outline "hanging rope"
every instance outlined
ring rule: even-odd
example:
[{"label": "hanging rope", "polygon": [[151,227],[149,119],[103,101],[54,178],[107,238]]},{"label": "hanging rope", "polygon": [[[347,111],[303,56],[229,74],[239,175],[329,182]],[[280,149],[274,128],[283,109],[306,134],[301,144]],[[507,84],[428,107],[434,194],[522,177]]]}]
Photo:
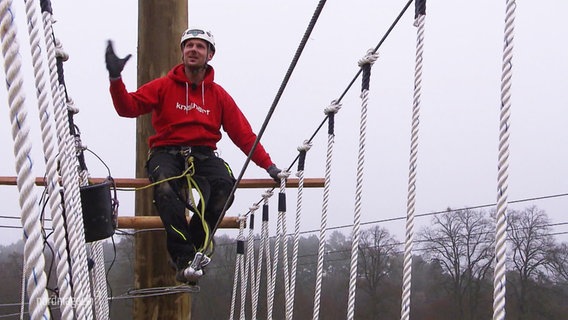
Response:
[{"label": "hanging rope", "polygon": [[401,319],[406,320],[410,319],[410,311],[412,264],[414,233],[415,204],[416,192],[416,176],[418,145],[419,122],[422,75],[425,16],[426,0],[417,0],[415,3],[415,20],[414,24],[417,28],[416,60],[415,67],[414,92],[411,133],[408,186],[407,203],[406,231],[403,269]]},{"label": "hanging rope", "polygon": [[[290,302],[290,278],[288,256],[287,226],[286,215],[287,210],[286,205],[286,180],[290,174],[290,172],[286,170],[282,170],[278,175],[281,181],[278,202],[278,219],[277,223],[279,226],[279,232],[277,232],[278,243],[280,243],[280,248],[282,248],[282,257],[284,280],[284,290],[286,299],[285,303],[286,319],[291,319],[292,312]],[[275,260],[277,264],[279,260]]]},{"label": "hanging rope", "polygon": [[297,148],[300,154],[298,165],[297,177],[299,178],[299,182],[297,190],[297,203],[295,221],[295,225],[293,242],[292,261],[290,276],[290,292],[287,300],[290,300],[289,319],[293,319],[294,300],[295,296],[296,278],[299,248],[300,228],[301,222],[302,202],[303,194],[304,178],[305,160],[307,152],[312,146],[311,142],[305,140],[303,145]]},{"label": "hanging rope", "polygon": [[[270,247],[269,230],[269,211],[268,200],[273,194],[273,190],[267,190],[263,195],[263,211],[261,231],[261,249],[264,253],[266,261],[267,289],[267,319],[272,320],[274,298],[275,282],[275,270],[277,265],[272,263],[270,253],[271,255]],[[278,256],[278,251],[275,249],[274,255]],[[259,265],[261,262],[261,258],[259,255]],[[258,268],[257,272],[259,272],[261,268]],[[277,247],[277,241],[274,246]]]},{"label": "hanging rope", "polygon": [[51,214],[53,231],[55,243],[55,249],[57,253],[57,263],[56,267],[57,275],[57,283],[59,298],[66,303],[60,303],[62,320],[73,319],[74,317],[72,300],[72,296],[69,261],[66,249],[68,245],[66,237],[65,224],[60,197],[59,175],[57,171],[57,153],[55,150],[55,137],[53,129],[53,115],[47,97],[47,92],[44,69],[45,68],[41,54],[40,45],[39,25],[36,8],[37,3],[34,1],[25,1],[28,30],[30,37],[30,47],[32,51],[32,61],[34,72],[36,91],[40,121],[44,157],[46,165],[46,183],[48,195],[48,203]]},{"label": "hanging rope", "polygon": [[92,304],[87,271],[87,258],[82,217],[82,209],[80,203],[78,168],[73,138],[70,134],[69,122],[67,116],[68,111],[64,99],[64,88],[59,82],[57,71],[57,58],[64,59],[65,55],[61,49],[61,45],[54,35],[52,25],[53,19],[50,1],[42,0],[41,4],[46,50],[49,65],[51,90],[53,97],[55,112],[55,118],[60,154],[60,167],[62,184],[65,191],[65,211],[67,222],[69,241],[73,288],[75,300],[76,316],[80,319],[92,319]]},{"label": "hanging rope", "polygon": [[[245,220],[243,217],[239,217],[239,233],[237,239],[237,252],[235,264],[234,280],[233,285],[230,314],[229,319],[234,319],[234,316],[236,308],[237,289],[238,287],[239,279],[244,279],[245,274],[244,265],[244,234]],[[245,301],[242,299],[246,299],[246,285],[242,284],[241,288],[240,319],[244,319],[244,314]]]},{"label": "hanging rope", "polygon": [[26,284],[31,319],[49,319],[50,315],[47,308],[48,297],[46,289],[47,281],[45,271],[45,258],[43,254],[43,240],[41,234],[41,225],[39,211],[37,207],[37,196],[34,191],[35,181],[33,174],[33,162],[31,156],[31,143],[29,139],[29,126],[27,120],[27,112],[24,105],[25,97],[22,88],[23,82],[21,74],[21,62],[19,58],[19,44],[17,40],[17,29],[15,24],[11,1],[0,0],[0,34],[6,79],[14,145],[14,152],[16,163],[17,183],[22,223],[24,231],[24,277]]},{"label": "hanging rope", "polygon": [[[260,279],[260,275],[255,274],[255,268],[254,261],[255,263],[254,248],[254,236],[255,214],[259,207],[256,203],[250,208],[249,223],[249,233],[247,241],[247,251],[246,262],[247,260],[246,269],[248,269],[245,274],[250,275],[251,301],[252,306],[251,309],[252,318],[256,319],[258,304],[258,288]],[[261,251],[259,249],[259,257]]]},{"label": "hanging rope", "polygon": [[510,90],[511,86],[514,30],[514,25],[516,4],[514,0],[507,0],[504,37],[504,43],[502,69],[500,127],[499,143],[498,166],[498,187],[497,204],[496,243],[495,247],[496,253],[495,259],[494,284],[493,319],[498,320],[505,319],[506,274],[506,255],[507,221],[506,214],[508,202],[508,179],[509,137],[511,98]]},{"label": "hanging rope", "polygon": [[362,196],[364,163],[365,155],[366,126],[368,97],[369,93],[370,73],[372,64],[378,59],[378,54],[371,48],[358,64],[362,69],[362,90],[361,94],[362,102],[360,126],[359,147],[356,183],[356,193],[355,202],[354,221],[352,235],[352,247],[350,269],[349,294],[347,319],[354,319],[355,305],[356,282],[357,276],[358,254],[358,250],[360,234],[360,223]]},{"label": "hanging rope", "polygon": [[341,107],[340,103],[336,101],[332,101],[331,105],[324,109],[328,123],[328,138],[325,173],[322,207],[322,211],[320,225],[319,241],[316,272],[316,280],[314,298],[313,320],[319,319],[319,315],[321,298],[321,291],[323,276],[323,263],[325,252],[325,244],[327,228],[327,224],[328,206],[330,190],[331,174],[333,154],[334,138],[334,123],[335,115]]}]

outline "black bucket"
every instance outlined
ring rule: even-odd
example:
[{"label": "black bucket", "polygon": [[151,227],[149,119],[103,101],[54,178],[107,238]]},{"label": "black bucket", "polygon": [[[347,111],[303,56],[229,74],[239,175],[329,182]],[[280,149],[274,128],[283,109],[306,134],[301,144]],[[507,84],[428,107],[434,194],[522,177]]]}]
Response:
[{"label": "black bucket", "polygon": [[80,191],[82,207],[85,238],[86,242],[91,242],[105,239],[113,235],[115,231],[115,220],[112,206],[111,191],[112,181],[106,181],[101,183],[80,187]]}]

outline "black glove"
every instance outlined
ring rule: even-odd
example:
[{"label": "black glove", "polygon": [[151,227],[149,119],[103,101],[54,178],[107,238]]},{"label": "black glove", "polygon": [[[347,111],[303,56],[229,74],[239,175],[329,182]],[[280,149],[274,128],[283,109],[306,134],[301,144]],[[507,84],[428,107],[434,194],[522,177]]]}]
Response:
[{"label": "black glove", "polygon": [[268,167],[266,171],[267,171],[270,176],[276,183],[280,183],[281,182],[281,178],[277,176],[282,170],[278,168],[275,164],[272,164],[272,165]]},{"label": "black glove", "polygon": [[109,77],[112,79],[121,78],[121,73],[126,63],[131,57],[133,55],[129,54],[121,59],[117,57],[115,53],[113,47],[112,42],[113,41],[109,40],[107,46],[105,55],[106,67],[109,73]]}]

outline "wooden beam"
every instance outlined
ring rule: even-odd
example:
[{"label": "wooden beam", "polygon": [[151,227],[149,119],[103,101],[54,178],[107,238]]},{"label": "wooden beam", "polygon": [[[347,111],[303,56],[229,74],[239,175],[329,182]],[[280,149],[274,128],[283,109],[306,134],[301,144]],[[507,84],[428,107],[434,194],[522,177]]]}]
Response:
[{"label": "wooden beam", "polygon": [[[126,216],[122,217],[118,217],[118,228],[123,229],[142,229],[163,228],[162,222],[159,216]],[[218,227],[223,228],[239,228],[239,224],[238,217],[233,217],[225,216]]]},{"label": "wooden beam", "polygon": [[[280,187],[272,179],[242,179],[237,188],[263,188]],[[114,180],[118,188],[140,188],[146,186],[150,183],[148,179],[144,178],[115,178]],[[324,185],[324,178],[304,178],[304,188],[322,188]],[[0,185],[16,185],[16,177],[10,176],[0,176]],[[297,188],[299,184],[299,179],[295,178],[287,179],[287,187],[293,188]],[[44,186],[45,184],[44,178],[38,176],[35,180],[36,185],[40,186]],[[107,178],[90,178],[89,181],[94,184],[103,182]]]}]

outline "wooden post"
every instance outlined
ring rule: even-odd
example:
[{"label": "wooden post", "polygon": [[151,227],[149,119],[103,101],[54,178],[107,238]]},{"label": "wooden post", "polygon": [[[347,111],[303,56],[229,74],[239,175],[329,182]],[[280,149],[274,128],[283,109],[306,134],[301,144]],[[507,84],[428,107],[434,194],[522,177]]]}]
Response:
[{"label": "wooden post", "polygon": [[[181,53],[179,43],[180,35],[188,26],[188,0],[138,0],[139,11],[138,22],[138,56],[137,81],[139,86],[158,77],[165,76],[170,69],[181,61]],[[167,262],[168,257],[165,245],[165,235],[161,233],[138,233],[135,237],[135,288],[145,288],[175,285],[175,273]],[[190,301],[191,297],[187,294],[181,295],[177,294],[134,299],[133,319],[190,319]],[[135,174],[137,178],[147,177],[145,167],[148,149],[147,138],[154,133],[151,123],[151,115],[146,115],[137,118],[136,135],[136,170]],[[152,190],[136,191],[135,202],[136,214],[144,216],[151,215],[153,211]]]}]

